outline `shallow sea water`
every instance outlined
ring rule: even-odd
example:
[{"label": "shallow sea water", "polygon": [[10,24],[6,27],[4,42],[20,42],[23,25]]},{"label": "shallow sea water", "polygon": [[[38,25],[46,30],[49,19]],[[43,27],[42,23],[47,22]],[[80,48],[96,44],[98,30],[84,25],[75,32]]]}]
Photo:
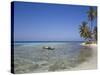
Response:
[{"label": "shallow sea water", "polygon": [[[17,73],[27,73],[40,72],[57,71],[70,70],[72,68],[76,67],[80,64],[81,64],[91,58],[92,54],[92,51],[90,47],[85,47],[80,45],[80,42],[55,42],[57,43],[53,42],[43,42],[33,43],[35,42],[28,43],[30,42],[26,43],[25,42],[23,43],[14,43],[14,72]],[[43,49],[43,46],[48,46],[53,47],[56,49],[52,50]]]}]

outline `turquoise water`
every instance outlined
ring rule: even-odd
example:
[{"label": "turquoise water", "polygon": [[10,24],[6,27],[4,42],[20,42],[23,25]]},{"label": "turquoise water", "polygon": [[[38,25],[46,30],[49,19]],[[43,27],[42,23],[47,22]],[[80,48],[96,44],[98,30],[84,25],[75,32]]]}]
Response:
[{"label": "turquoise water", "polygon": [[[92,48],[82,46],[79,44],[83,42],[17,42],[15,43],[14,44],[14,69],[15,73],[24,73],[41,72],[56,71],[65,70],[69,70],[86,61],[90,58],[92,54],[92,50],[89,50]],[[43,46],[48,46],[53,47],[56,49],[52,50],[43,49]]]}]

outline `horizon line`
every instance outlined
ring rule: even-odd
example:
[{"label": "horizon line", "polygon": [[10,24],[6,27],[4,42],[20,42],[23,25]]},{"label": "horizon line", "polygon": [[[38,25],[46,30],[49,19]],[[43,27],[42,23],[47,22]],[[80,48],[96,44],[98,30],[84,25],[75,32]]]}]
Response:
[{"label": "horizon line", "polygon": [[16,42],[72,42],[70,41],[32,41],[28,40],[30,41],[13,41]]}]

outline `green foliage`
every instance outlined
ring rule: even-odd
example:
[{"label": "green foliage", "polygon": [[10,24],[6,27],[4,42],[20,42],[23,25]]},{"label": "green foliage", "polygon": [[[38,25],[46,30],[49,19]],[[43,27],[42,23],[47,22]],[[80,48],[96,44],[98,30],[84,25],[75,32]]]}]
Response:
[{"label": "green foliage", "polygon": [[[94,9],[94,7],[90,7],[88,13],[87,11],[88,20],[90,23],[90,24],[89,26],[87,22],[82,22],[82,25],[81,23],[79,30],[80,30],[79,33],[80,31],[80,36],[84,38],[84,39],[88,41],[92,40],[93,42],[95,38],[95,41],[97,41],[97,27],[96,25],[93,29],[93,21],[96,19],[97,21],[96,17],[97,19],[97,9]],[[87,39],[88,39],[89,40],[87,40]]]},{"label": "green foliage", "polygon": [[85,40],[89,38],[91,38],[91,33],[89,28],[86,22],[82,22],[82,25],[81,23],[79,30],[80,28],[80,36],[84,38],[85,38]]},{"label": "green foliage", "polygon": [[93,21],[97,15],[97,13],[92,6],[91,8],[90,6],[88,13],[87,11],[88,19],[91,21]]},{"label": "green foliage", "polygon": [[93,32],[93,22],[95,18],[96,20],[97,14],[97,9],[95,9],[91,6],[89,9],[88,13],[87,11],[88,20],[89,20],[91,24],[90,23],[91,32]]}]

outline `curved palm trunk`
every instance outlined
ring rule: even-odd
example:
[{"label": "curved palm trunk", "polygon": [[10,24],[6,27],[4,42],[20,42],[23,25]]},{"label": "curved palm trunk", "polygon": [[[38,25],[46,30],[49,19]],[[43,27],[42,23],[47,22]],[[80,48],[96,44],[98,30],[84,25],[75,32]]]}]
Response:
[{"label": "curved palm trunk", "polygon": [[91,25],[90,29],[91,33],[91,38],[90,38],[92,43],[93,39],[93,20],[90,21],[90,27]]},{"label": "curved palm trunk", "polygon": [[91,33],[93,33],[93,21],[91,19]]},{"label": "curved palm trunk", "polygon": [[[96,31],[96,38],[95,39],[97,43],[98,37],[98,28]],[[96,19],[96,27],[97,25],[97,17]]]}]

